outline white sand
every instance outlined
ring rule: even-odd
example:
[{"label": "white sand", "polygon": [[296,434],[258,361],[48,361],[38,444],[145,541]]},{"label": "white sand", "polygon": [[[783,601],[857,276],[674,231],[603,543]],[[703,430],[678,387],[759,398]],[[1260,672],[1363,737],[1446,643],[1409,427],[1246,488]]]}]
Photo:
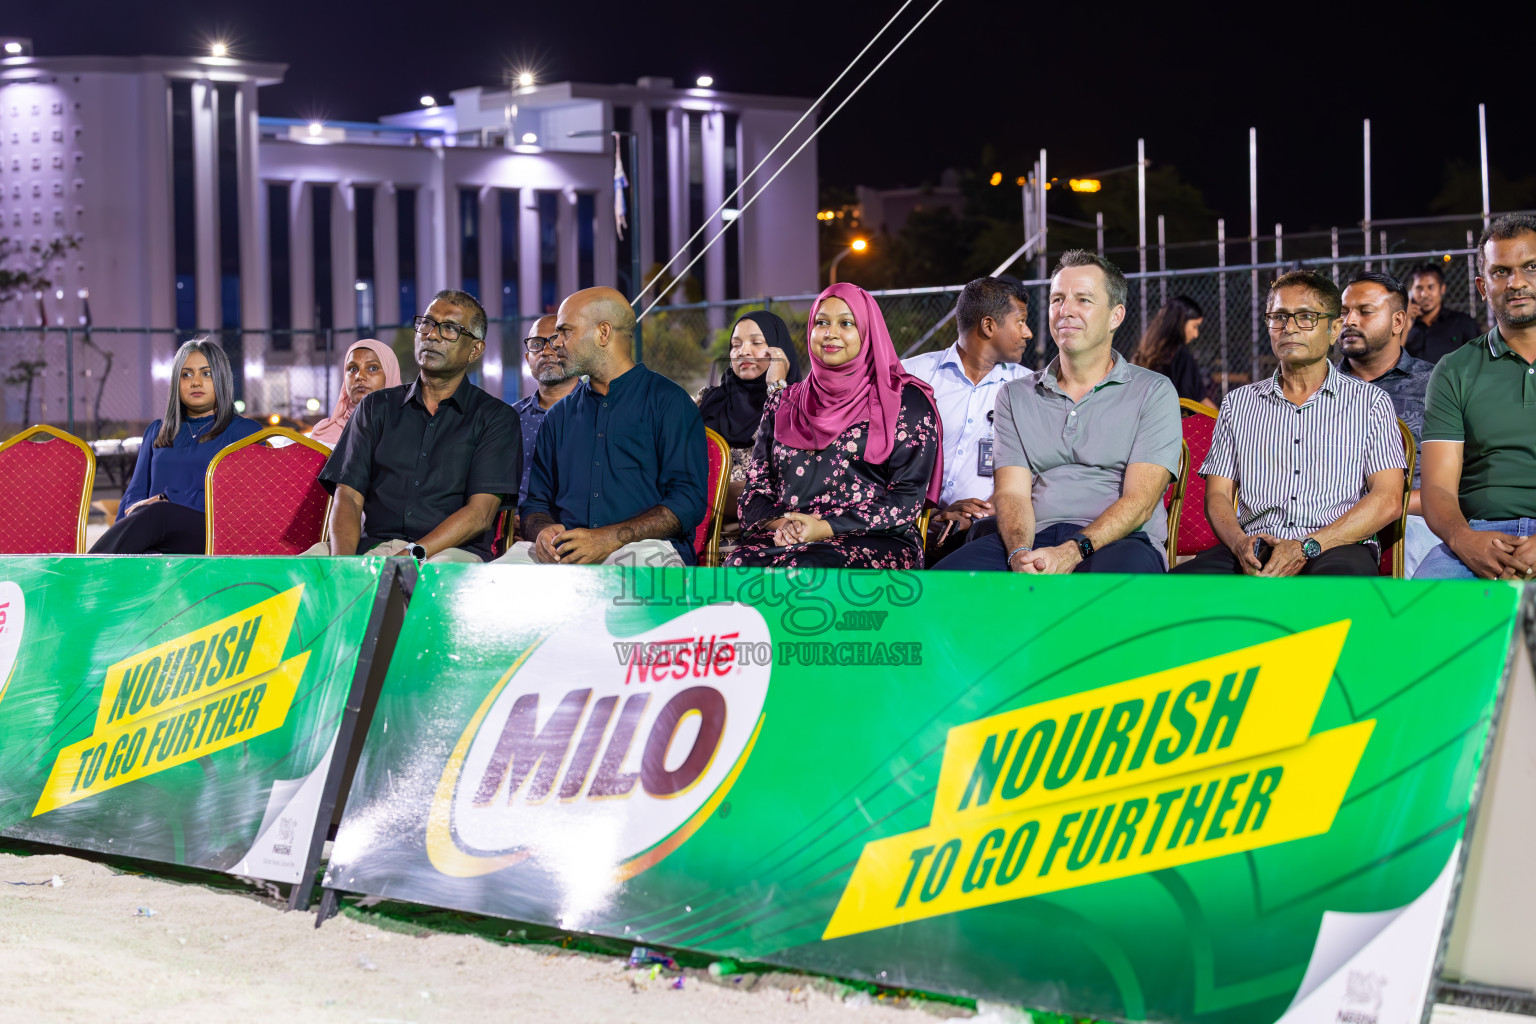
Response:
[{"label": "white sand", "polygon": [[[539,946],[502,946],[477,937],[441,934],[412,938],[343,915],[315,930],[313,913],[286,913],[275,900],[116,872],[99,863],[60,855],[23,857],[0,852],[0,1022],[67,1021],[173,1023],[214,1021],[351,1022],[604,1021],[644,1022],[767,1021],[924,1024],[961,1012],[946,1004],[917,1002],[912,1008],[883,1005],[859,994],[847,1002],[831,983],[783,974],[764,975],[749,991],[725,987],[697,971],[687,971],[682,992],[670,988],[671,979],[628,969],[625,960]],[[44,881],[57,873],[63,887],[5,884]],[[152,917],[134,916],[140,906],[155,910]]]}]

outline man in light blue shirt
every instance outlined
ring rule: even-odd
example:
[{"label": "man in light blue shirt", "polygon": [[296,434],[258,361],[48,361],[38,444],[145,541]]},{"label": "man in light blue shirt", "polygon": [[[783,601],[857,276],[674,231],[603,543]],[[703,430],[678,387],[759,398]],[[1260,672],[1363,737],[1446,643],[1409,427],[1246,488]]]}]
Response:
[{"label": "man in light blue shirt", "polygon": [[944,476],[940,498],[941,510],[933,515],[931,529],[939,555],[961,544],[974,521],[996,515],[990,500],[993,488],[993,406],[1004,384],[1028,372],[1019,362],[1033,336],[1028,324],[1027,294],[1017,282],[992,277],[973,280],[962,291],[955,308],[959,339],[944,350],[921,354],[903,361],[904,369],[931,385],[942,422]]}]

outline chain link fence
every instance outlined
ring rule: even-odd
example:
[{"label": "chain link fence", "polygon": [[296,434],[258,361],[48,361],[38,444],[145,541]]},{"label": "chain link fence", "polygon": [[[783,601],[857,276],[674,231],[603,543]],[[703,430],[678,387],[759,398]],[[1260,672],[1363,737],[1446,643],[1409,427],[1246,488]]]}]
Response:
[{"label": "chain link fence", "polygon": [[[0,377],[4,398],[0,438],[39,421],[61,427],[93,441],[136,437],[164,409],[175,348],[193,333],[169,329],[0,326]],[[1355,272],[1368,266],[1402,277],[1416,264],[1432,260],[1444,271],[1447,304],[1486,322],[1487,311],[1473,288],[1473,249],[1440,250],[1371,257],[1352,255],[1131,274],[1126,316],[1116,335],[1116,348],[1133,353],[1144,325],[1172,295],[1188,296],[1206,313],[1198,337],[1191,346],[1218,395],[1273,371],[1274,360],[1259,316],[1269,283],[1281,272],[1303,266],[1326,272],[1342,285]],[[411,325],[399,324],[357,329],[274,331],[227,330],[207,332],[229,352],[237,367],[240,408],[245,415],[303,429],[328,414],[341,385],[343,355],[353,342],[370,337],[394,349],[407,377],[413,369]],[[805,294],[752,300],[659,307],[641,322],[641,343],[644,362],[692,392],[717,381],[726,364],[730,328],[742,312],[767,307],[782,316],[789,325],[804,370],[806,323],[815,295]],[[875,292],[898,352],[906,356],[945,347],[954,341],[953,310],[961,285]],[[472,369],[472,379],[512,401],[535,386],[524,370],[522,343],[537,317],[494,320],[488,325],[487,356]],[[1037,367],[1055,356],[1046,322],[1048,280],[1025,280],[1035,338],[1025,359]]]}]

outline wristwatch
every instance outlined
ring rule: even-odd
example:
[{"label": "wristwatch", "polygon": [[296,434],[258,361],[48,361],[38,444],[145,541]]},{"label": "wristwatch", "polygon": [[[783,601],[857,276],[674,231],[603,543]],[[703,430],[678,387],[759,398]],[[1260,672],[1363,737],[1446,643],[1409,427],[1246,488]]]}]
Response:
[{"label": "wristwatch", "polygon": [[1094,554],[1094,546],[1092,541],[1082,532],[1077,532],[1067,539],[1077,544],[1082,559],[1086,560]]},{"label": "wristwatch", "polygon": [[1321,545],[1315,538],[1307,537],[1301,543],[1302,554],[1310,561],[1321,555],[1322,551]]},{"label": "wristwatch", "polygon": [[778,381],[771,381],[767,383],[766,390],[769,395],[776,394],[784,389],[788,386],[788,382],[784,380]]},{"label": "wristwatch", "polygon": [[427,553],[424,547],[418,543],[412,543],[408,549],[408,552],[419,564],[426,559]]}]

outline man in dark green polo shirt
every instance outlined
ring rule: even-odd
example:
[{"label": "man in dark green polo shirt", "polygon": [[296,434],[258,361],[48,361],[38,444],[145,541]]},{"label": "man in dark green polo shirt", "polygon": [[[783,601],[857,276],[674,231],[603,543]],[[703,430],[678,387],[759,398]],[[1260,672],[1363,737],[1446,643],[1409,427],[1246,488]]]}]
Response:
[{"label": "man in dark green polo shirt", "polygon": [[1429,525],[1442,542],[1425,557],[1414,578],[1529,579],[1536,575],[1536,389],[1536,215],[1514,214],[1496,218],[1484,232],[1479,246],[1477,287],[1496,315],[1494,330],[1441,359],[1429,383],[1423,438],[1422,506]]}]

